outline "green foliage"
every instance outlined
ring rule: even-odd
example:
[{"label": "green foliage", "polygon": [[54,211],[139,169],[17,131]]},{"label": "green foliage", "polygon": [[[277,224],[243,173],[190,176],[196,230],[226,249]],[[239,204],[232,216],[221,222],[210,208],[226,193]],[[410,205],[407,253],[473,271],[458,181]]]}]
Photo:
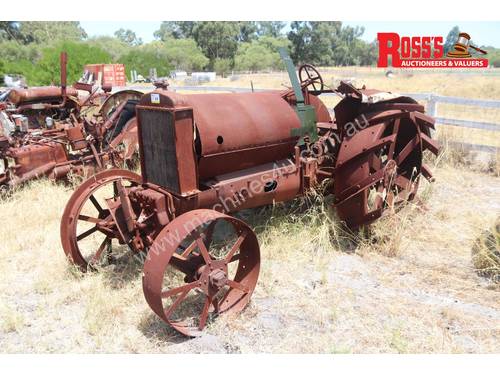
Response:
[{"label": "green foliage", "polygon": [[279,21],[261,21],[256,23],[257,25],[257,33],[259,37],[262,36],[268,36],[276,38],[280,36],[282,31],[286,24],[285,22]]},{"label": "green foliage", "polygon": [[160,29],[154,32],[154,37],[164,41],[171,38],[178,39],[186,38],[190,38],[194,35],[192,33],[195,22],[191,21],[163,21],[160,26]]},{"label": "green foliage", "polygon": [[143,43],[141,38],[137,37],[137,35],[132,31],[133,30],[120,28],[120,29],[115,32],[114,34],[117,39],[122,42],[131,46],[135,46],[140,45]]},{"label": "green foliage", "polygon": [[222,76],[224,76],[231,71],[232,66],[234,62],[230,59],[216,58],[213,63],[213,70],[218,74]]},{"label": "green foliage", "polygon": [[194,70],[202,70],[209,63],[209,59],[205,56],[201,50],[197,45],[194,39],[188,38],[190,39],[167,39],[164,44],[164,50],[168,64],[179,70],[193,71]]},{"label": "green foliage", "polygon": [[19,31],[24,40],[28,43],[48,44],[52,43],[56,43],[62,40],[67,41],[81,41],[87,37],[85,30],[81,27],[79,22],[75,21],[24,21],[19,23]]},{"label": "green foliage", "polygon": [[67,66],[68,78],[68,83],[76,81],[81,77],[84,65],[88,64],[105,63],[111,63],[111,56],[103,49],[82,43],[66,41],[59,43],[53,47],[48,48],[43,50],[43,56],[38,63],[38,69],[46,75],[43,83],[52,82],[58,82],[60,74],[60,53],[65,50],[68,55],[68,62]]},{"label": "green foliage", "polygon": [[454,26],[449,32],[446,38],[444,46],[444,54],[448,53],[449,51],[454,49],[454,45],[458,39],[460,31],[458,26]]},{"label": "green foliage", "polygon": [[238,70],[255,72],[261,70],[269,69],[278,70],[283,68],[281,59],[278,50],[281,47],[290,48],[290,42],[284,38],[276,38],[268,36],[264,36],[259,39],[250,43],[243,43],[239,45],[235,58],[235,69]]},{"label": "green foliage", "polygon": [[165,44],[159,41],[150,43],[133,48],[126,54],[119,59],[119,62],[125,65],[126,71],[134,70],[145,77],[149,76],[150,69],[156,68],[158,76],[167,76],[173,67],[169,64],[166,51]]},{"label": "green foliage", "polygon": [[124,42],[114,37],[106,36],[101,36],[99,37],[95,37],[88,40],[86,44],[97,47],[108,52],[111,57],[112,62],[117,62],[120,58],[122,56],[129,52],[131,48],[131,46]]},{"label": "green foliage", "polygon": [[210,59],[211,67],[215,66],[215,60],[220,59],[233,59],[235,55],[238,45],[238,39],[240,32],[238,23],[234,22],[223,22],[204,21],[196,23],[193,29],[193,36],[198,45],[206,56]]},{"label": "green foliage", "polygon": [[1,58],[8,62],[16,62],[20,60],[28,60],[34,62],[38,61],[42,55],[42,46],[31,43],[33,44],[24,45],[17,42],[13,40],[6,41],[0,42],[0,54]]},{"label": "green foliage", "polygon": [[84,43],[72,42],[61,42],[54,46],[42,49],[42,57],[36,62],[25,59],[21,59],[17,61],[8,63],[5,70],[11,73],[21,74],[25,76],[28,85],[38,85],[59,84],[60,78],[60,52],[65,51],[68,53],[67,78],[68,84],[78,80],[83,72],[83,68],[85,64],[101,63],[109,63],[111,59],[108,53],[97,47],[88,45]]},{"label": "green foliage", "polygon": [[256,39],[258,35],[257,34],[258,29],[257,22],[251,21],[239,21],[241,22],[237,22],[237,27],[239,28],[239,32],[238,41],[246,43]]},{"label": "green foliage", "polygon": [[330,65],[348,65],[373,64],[376,58],[375,54],[369,51],[372,46],[358,38],[365,32],[363,28],[344,26],[339,21],[318,22],[295,21],[291,23],[291,29],[287,36],[292,44],[292,57],[296,63],[310,63],[323,66]]},{"label": "green foliage", "polygon": [[[68,51],[69,71],[68,82],[78,79],[83,71],[83,66],[88,63],[124,63],[128,72],[133,69],[143,76],[148,76],[150,68],[156,68],[159,76],[167,76],[172,68],[187,71],[210,69],[224,75],[234,69],[248,71],[273,70],[284,69],[278,53],[279,46],[287,48],[296,64],[309,63],[325,66],[330,65],[370,65],[376,63],[376,43],[366,43],[360,39],[364,29],[344,26],[339,22],[292,22],[287,36],[282,33],[286,23],[279,21],[233,21],[229,22],[185,21],[164,21],[154,35],[157,41],[145,44],[132,30],[124,29],[117,30],[114,37],[104,36],[87,39],[87,35],[78,22],[0,21],[0,58],[3,72],[24,75],[29,85],[39,85],[59,82],[59,53],[63,48]],[[500,58],[497,50],[492,49],[488,57],[491,65],[500,66]],[[455,41],[458,30],[448,37],[452,45]]]}]

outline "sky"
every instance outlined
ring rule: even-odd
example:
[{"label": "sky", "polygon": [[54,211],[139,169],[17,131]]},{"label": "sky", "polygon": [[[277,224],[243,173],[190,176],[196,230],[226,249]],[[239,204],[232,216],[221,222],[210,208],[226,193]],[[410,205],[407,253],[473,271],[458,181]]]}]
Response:
[{"label": "sky", "polygon": [[[464,31],[470,34],[472,42],[477,45],[491,46],[500,48],[500,22],[492,22],[488,21],[480,22],[419,22],[413,21],[401,22],[387,21],[389,22],[361,21],[350,21],[343,24],[353,26],[365,26],[365,32],[361,38],[370,42],[376,39],[377,32],[396,32],[403,36],[436,36],[440,35],[446,37],[450,29],[458,25],[461,31]],[[104,35],[112,36],[116,30],[121,28],[133,30],[144,42],[149,42],[154,39],[153,32],[159,29],[161,21],[143,21],[139,22],[129,21],[82,21],[81,24],[89,36]]]}]

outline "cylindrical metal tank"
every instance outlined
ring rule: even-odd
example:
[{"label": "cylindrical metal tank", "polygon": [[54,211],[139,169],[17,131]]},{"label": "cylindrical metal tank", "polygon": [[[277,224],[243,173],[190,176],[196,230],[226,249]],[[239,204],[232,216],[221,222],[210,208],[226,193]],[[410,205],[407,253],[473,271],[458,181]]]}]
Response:
[{"label": "cylindrical metal tank", "polygon": [[[9,101],[16,105],[24,103],[31,102],[47,100],[53,100],[61,98],[61,88],[56,86],[47,86],[45,87],[34,87],[26,89],[18,88],[12,89],[9,93]],[[66,88],[68,96],[77,96],[78,94],[77,90],[72,87],[68,87]]]},{"label": "cylindrical metal tank", "polygon": [[[292,129],[301,127],[300,121],[293,107],[282,96],[282,92],[278,91],[251,93],[194,94],[184,95],[165,90],[158,90],[144,95],[138,106],[154,108],[192,108],[196,131],[195,147],[198,158],[198,171],[200,179],[204,179],[231,172],[237,171],[290,157],[293,153],[298,138],[291,135]],[[320,101],[315,98],[314,104],[320,118],[325,118],[325,109]]]}]

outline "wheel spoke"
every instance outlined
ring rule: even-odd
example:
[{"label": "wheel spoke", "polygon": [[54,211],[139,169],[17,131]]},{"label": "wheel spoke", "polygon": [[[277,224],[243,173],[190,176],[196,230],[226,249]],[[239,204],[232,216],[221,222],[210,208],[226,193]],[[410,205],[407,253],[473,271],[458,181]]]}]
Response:
[{"label": "wheel spoke", "polygon": [[240,235],[235,243],[231,249],[228,253],[225,258],[225,261],[228,262],[232,261],[233,256],[240,247],[247,235],[247,232],[245,231]]},{"label": "wheel spoke", "polygon": [[197,242],[195,241],[193,241],[183,252],[180,256],[183,258],[186,258],[197,246]]},{"label": "wheel spoke", "polygon": [[209,308],[212,302],[212,297],[208,296],[206,297],[205,303],[203,307],[202,312],[200,316],[199,326],[199,330],[203,330],[206,324],[206,323],[208,316]]},{"label": "wheel spoke", "polygon": [[77,241],[79,241],[87,237],[92,234],[98,230],[97,226],[95,226],[91,228],[77,236]]},{"label": "wheel spoke", "polygon": [[239,253],[235,255],[228,261],[227,262],[227,263],[231,263],[233,262],[241,259],[241,254]]},{"label": "wheel spoke", "polygon": [[228,279],[227,282],[228,284],[231,288],[240,290],[246,293],[248,292],[248,288],[242,284],[233,280]]},{"label": "wheel spoke", "polygon": [[[388,153],[388,160],[392,160],[394,156],[395,146],[396,146],[396,142],[395,141],[390,144],[390,145]],[[394,123],[393,134],[398,134],[400,125],[400,120],[401,119],[397,118]]]},{"label": "wheel spoke", "polygon": [[97,251],[91,259],[89,263],[91,265],[93,265],[97,263],[97,262],[101,257],[103,252],[106,248],[111,242],[111,239],[108,237],[106,237],[103,241],[99,247]]},{"label": "wheel spoke", "polygon": [[398,155],[396,158],[396,162],[399,166],[407,158],[419,143],[421,141],[420,140],[417,134],[411,141],[408,142],[408,143],[402,150]]},{"label": "wheel spoke", "polygon": [[96,224],[98,224],[101,220],[98,218],[91,217],[86,215],[81,214],[78,216],[78,220],[80,220],[93,223]]},{"label": "wheel spoke", "polygon": [[179,295],[171,306],[165,311],[165,315],[167,318],[168,319],[179,305],[185,298],[191,289],[186,289]]},{"label": "wheel spoke", "polygon": [[207,249],[204,242],[203,241],[199,235],[196,239],[196,244],[197,244],[201,254],[206,264],[210,264],[211,262],[211,258]]},{"label": "wheel spoke", "polygon": [[104,211],[97,200],[94,196],[95,195],[91,195],[89,198],[89,199],[93,204],[100,214],[101,213]]},{"label": "wheel spoke", "polygon": [[169,290],[161,292],[161,298],[167,298],[178,294],[185,291],[189,291],[198,285],[198,281],[196,281]]}]

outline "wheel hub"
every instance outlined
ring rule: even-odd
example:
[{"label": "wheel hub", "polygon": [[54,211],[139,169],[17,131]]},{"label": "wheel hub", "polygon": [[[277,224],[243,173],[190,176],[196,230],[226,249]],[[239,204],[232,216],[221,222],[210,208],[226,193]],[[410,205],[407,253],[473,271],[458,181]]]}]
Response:
[{"label": "wheel hub", "polygon": [[392,185],[397,174],[397,163],[392,159],[387,162],[387,163],[384,168],[384,186],[386,189],[390,189],[391,185]]},{"label": "wheel hub", "polygon": [[207,264],[203,265],[197,270],[196,274],[199,281],[199,286],[203,291],[207,295],[214,295],[223,287],[227,284],[228,278],[227,264],[223,261],[219,261],[215,260]]}]

